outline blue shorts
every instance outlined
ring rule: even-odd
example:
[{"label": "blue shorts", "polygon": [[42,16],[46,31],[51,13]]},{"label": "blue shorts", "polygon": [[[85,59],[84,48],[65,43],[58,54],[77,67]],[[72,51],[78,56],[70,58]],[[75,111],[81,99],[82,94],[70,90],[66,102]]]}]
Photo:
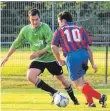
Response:
[{"label": "blue shorts", "polygon": [[89,58],[87,50],[83,49],[84,50],[78,50],[71,52],[69,52],[66,56],[66,64],[69,74],[71,80],[74,81],[78,79],[83,76],[86,72],[82,67],[83,62],[84,64],[88,64],[88,56]]}]

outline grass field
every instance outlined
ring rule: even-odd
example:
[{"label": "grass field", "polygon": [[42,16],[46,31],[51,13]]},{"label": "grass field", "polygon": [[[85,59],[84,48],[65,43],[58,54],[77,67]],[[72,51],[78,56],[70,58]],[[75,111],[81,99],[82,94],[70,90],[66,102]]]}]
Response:
[{"label": "grass field", "polygon": [[[29,49],[25,49],[24,51],[22,48],[22,51],[20,50],[17,51],[13,54],[5,65],[5,66],[1,68],[1,74],[4,75],[26,75],[26,71],[28,66],[29,66],[29,64],[31,61],[30,62],[29,57],[32,52],[29,51]],[[99,69],[97,73],[95,74],[104,75],[105,73],[106,55],[105,48],[103,47],[93,47],[94,55],[95,62],[97,65]],[[1,59],[3,59],[4,58],[6,54],[8,49],[7,48],[3,48],[0,57],[1,55]],[[88,72],[86,73],[90,74],[93,74],[93,71],[90,65],[90,64],[89,62],[89,67],[90,67]],[[108,74],[110,74],[110,62],[108,62]],[[110,49],[109,47],[108,56],[108,61],[110,61]],[[68,75],[67,70],[64,66],[64,69],[65,75]]]},{"label": "grass field", "polygon": [[[1,95],[2,95],[1,107],[2,111],[110,111],[110,89],[97,89],[97,90],[107,94],[108,98],[107,104],[108,104],[106,108],[102,108],[101,106],[96,99],[94,100],[97,106],[96,108],[89,108],[85,106],[85,97],[79,92],[75,90],[74,91],[79,100],[80,104],[79,106],[75,106],[73,105],[71,100],[69,100],[69,104],[66,108],[62,108],[58,107],[55,105],[51,105],[50,103],[52,99],[52,97],[50,97],[47,93],[37,89],[2,89]],[[67,96],[66,92],[63,91],[65,90],[60,90],[60,91],[66,94]]]},{"label": "grass field", "polygon": [[[29,59],[29,55],[32,53],[27,49],[23,50],[22,48],[22,52],[21,50],[17,50],[10,58],[6,64],[1,69],[2,84],[2,88],[33,88],[33,87],[26,79],[26,74],[27,68],[31,61]],[[94,74],[90,64],[89,62],[89,70],[87,72],[86,77],[89,82],[96,88],[110,88],[110,57],[110,49],[109,47],[108,58],[108,83],[106,86],[105,81],[105,57],[106,59],[105,48],[103,47],[92,47],[93,51],[94,51],[94,55],[95,63],[97,64],[98,68],[98,72]],[[52,80],[54,80],[52,76],[51,76],[47,70],[46,69],[42,77],[45,81],[46,79],[50,84],[55,83],[50,81]],[[8,49],[9,48],[2,48],[1,57],[2,60],[5,56]],[[68,78],[68,73],[66,67],[64,66],[63,68],[65,76]],[[58,86],[56,83],[54,86]],[[97,84],[97,86],[93,85],[96,84]],[[27,84],[29,85],[26,85]]]},{"label": "grass field", "polygon": [[[70,102],[68,106],[65,108],[60,108],[54,105],[50,105],[50,103],[52,99],[47,93],[37,89],[35,89],[34,85],[33,85],[28,81],[26,79],[26,71],[28,66],[31,61],[29,60],[29,56],[31,53],[30,51],[22,50],[22,52],[19,50],[12,55],[9,60],[5,65],[5,66],[1,68],[1,110],[4,111],[110,111],[110,61],[110,49],[109,47],[108,58],[108,82],[109,83],[105,84],[105,59],[106,57],[105,52],[105,48],[103,47],[93,47],[95,63],[96,63],[99,69],[97,73],[95,74],[94,75],[93,70],[91,67],[89,62],[89,69],[87,72],[86,76],[86,80],[90,82],[92,86],[103,93],[107,94],[108,98],[107,104],[108,104],[107,108],[101,108],[101,107],[96,99],[95,102],[97,105],[97,107],[95,108],[89,108],[85,106],[85,98],[82,94],[75,90],[74,91],[76,95],[79,99],[79,102],[82,104],[79,106],[74,106],[71,101],[68,102]],[[53,87],[60,90],[60,91],[65,93],[66,95],[66,92],[64,92],[58,82],[56,82],[56,79],[51,76],[47,70],[46,69],[42,77],[42,74],[41,77],[44,80]],[[7,49],[6,48],[2,48],[1,56],[0,58],[2,59],[5,57]],[[64,72],[65,76],[69,79],[68,77],[68,73],[66,67],[63,67]]]}]

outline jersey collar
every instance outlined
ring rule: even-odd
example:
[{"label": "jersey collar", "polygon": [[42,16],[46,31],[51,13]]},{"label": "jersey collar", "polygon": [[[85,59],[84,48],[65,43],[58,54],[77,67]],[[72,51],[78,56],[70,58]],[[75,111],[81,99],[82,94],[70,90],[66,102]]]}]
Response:
[{"label": "jersey collar", "polygon": [[70,22],[64,22],[64,25],[58,27],[58,28],[62,28],[64,26],[68,25],[72,25],[74,23]]},{"label": "jersey collar", "polygon": [[[44,23],[40,22],[40,25],[36,28],[34,29],[39,29],[39,27]],[[33,29],[32,25],[30,23],[30,27]]]},{"label": "jersey collar", "polygon": [[73,23],[71,22],[64,22],[64,25],[62,26],[67,25],[71,25]]}]

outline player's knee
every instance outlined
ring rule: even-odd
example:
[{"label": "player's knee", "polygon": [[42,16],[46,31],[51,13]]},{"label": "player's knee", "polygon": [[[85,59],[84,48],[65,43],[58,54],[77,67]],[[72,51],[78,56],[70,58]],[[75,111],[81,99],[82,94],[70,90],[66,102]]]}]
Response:
[{"label": "player's knee", "polygon": [[26,77],[29,82],[30,80],[31,82],[32,78],[28,72]]},{"label": "player's knee", "polygon": [[33,76],[31,75],[33,74],[29,75],[31,74],[27,74],[27,77],[26,77],[28,81],[32,82],[30,83],[36,84],[38,78]]},{"label": "player's knee", "polygon": [[67,83],[65,80],[61,79],[60,79],[61,84],[65,86],[68,86],[66,85]]},{"label": "player's knee", "polygon": [[59,81],[63,81],[65,79],[63,75],[57,75],[56,77]]},{"label": "player's knee", "polygon": [[58,77],[57,75],[57,78],[63,86],[64,87],[69,87],[70,85],[70,83],[63,77],[65,76],[60,76]]},{"label": "player's knee", "polygon": [[35,83],[37,77],[33,77],[35,76],[33,74],[28,72],[26,77],[28,81],[33,82],[31,83]]},{"label": "player's knee", "polygon": [[27,77],[26,75],[27,80],[29,80],[31,82],[35,83],[38,76],[39,76],[40,72],[41,71],[30,69],[27,71]]},{"label": "player's knee", "polygon": [[65,81],[64,77],[60,76],[56,76],[57,80],[58,80],[62,83],[65,83]]},{"label": "player's knee", "polygon": [[70,82],[66,79],[64,77],[63,82],[65,84],[67,84],[67,86],[70,86]]}]

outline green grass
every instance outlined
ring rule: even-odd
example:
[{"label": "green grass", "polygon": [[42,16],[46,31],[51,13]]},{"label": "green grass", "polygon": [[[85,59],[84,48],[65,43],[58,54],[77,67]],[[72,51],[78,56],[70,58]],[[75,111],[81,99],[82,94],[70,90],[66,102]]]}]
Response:
[{"label": "green grass", "polygon": [[[85,106],[85,97],[78,91],[74,90],[74,91],[76,95],[79,100],[80,104],[79,106],[75,106],[73,105],[71,100],[69,100],[69,104],[66,108],[62,108],[58,107],[55,105],[51,105],[50,103],[52,99],[46,92],[36,89],[2,89],[1,92],[2,97],[1,100],[1,110],[4,111],[110,111],[110,89],[96,89],[99,91],[103,93],[107,94],[108,98],[107,104],[108,104],[106,108],[102,108],[100,104],[99,105],[98,100],[94,99],[95,102],[97,106],[96,108],[89,108]],[[66,94],[67,96],[67,93],[63,91],[65,90],[59,90],[62,92]]]},{"label": "green grass", "polygon": [[[8,61],[1,69],[1,75],[2,79],[1,84],[2,82],[2,88],[33,88],[33,84],[32,86],[26,79],[26,72],[29,65],[31,61],[30,62],[29,57],[31,53],[28,48],[26,49],[18,50],[12,55]],[[99,69],[97,73],[94,74],[90,64],[89,62],[89,70],[87,71],[86,78],[92,85],[93,87],[98,88],[110,88],[110,56],[110,50],[108,53],[108,83],[106,86],[105,81],[105,59],[106,57],[105,52],[105,48],[103,47],[92,47],[92,48],[94,52],[94,56],[95,62],[97,64],[98,68]],[[56,81],[55,77],[53,80],[53,78],[47,70],[45,70],[41,77],[42,78],[47,81],[50,85],[55,86],[59,88],[60,85],[55,84],[55,82],[50,82],[52,81]],[[5,57],[7,48],[2,48],[1,57],[2,60]],[[63,68],[65,76],[68,78],[68,72],[65,66]],[[95,85],[96,83],[97,85],[97,86]],[[26,85],[27,84],[29,85]]]},{"label": "green grass", "polygon": [[[29,57],[31,53],[32,52],[24,52],[19,51],[15,52],[15,54],[13,54],[5,65],[5,66],[1,68],[1,74],[4,75],[14,75],[12,74],[17,75],[25,75],[26,73],[27,68],[29,65],[31,61],[30,62]],[[99,69],[99,72],[98,70],[97,74],[104,75],[105,73],[105,63],[106,65],[105,60],[106,56],[104,51],[96,51],[98,52],[94,52],[94,56],[95,62],[97,65]],[[89,67],[90,67],[87,73],[89,74],[93,74],[93,70],[90,65],[90,64],[89,62]],[[6,53],[7,52],[2,52],[1,56],[1,60],[2,59],[5,57]],[[109,69],[110,65],[110,62],[108,62],[108,74],[110,74],[110,67]],[[66,76],[68,73],[66,67],[63,68]],[[110,61],[110,51],[108,54],[108,61]]]},{"label": "green grass", "polygon": [[[26,72],[27,68],[29,65],[31,61],[29,59],[30,54],[32,53],[29,48],[25,48],[24,50],[23,48],[18,50],[10,57],[10,58],[7,63],[6,63],[4,67],[1,68],[1,74],[4,75],[26,75]],[[106,59],[105,47],[98,47],[92,46],[92,49],[94,53],[95,64],[96,63],[99,69],[99,72],[98,70],[97,74],[102,75],[106,74],[105,73],[105,69]],[[1,58],[2,60],[5,56],[7,52],[8,48],[1,48]],[[90,74],[93,74],[93,71],[90,65],[90,64],[89,62],[89,67],[90,67],[88,72],[86,73]],[[63,67],[65,74],[65,75],[69,75],[68,74],[66,67]],[[108,74],[110,74],[110,62],[108,62]],[[108,61],[110,61],[110,47],[107,49],[109,49],[108,56]],[[63,56],[62,57],[63,59]]]},{"label": "green grass", "polygon": [[[24,89],[25,87],[25,89],[32,88],[30,89],[34,88],[34,85],[29,82],[26,78],[26,76],[17,76],[19,75],[15,76],[17,75],[11,76],[13,75],[7,76],[2,75],[1,83],[2,85],[0,86],[4,89],[8,89],[13,88],[17,89],[18,88]],[[97,76],[93,74],[94,75],[86,75],[85,77],[88,82],[95,88],[102,88],[102,89],[106,88],[110,88],[110,77],[108,77],[108,84],[105,84],[105,80],[104,76],[98,76],[97,74]],[[53,87],[59,89],[61,89],[62,88],[60,84],[58,82],[54,76],[53,78],[50,74],[47,76],[45,76],[45,72],[43,76],[41,76],[42,79],[46,81],[46,83],[47,83]],[[69,82],[70,80],[68,77],[68,76],[65,77],[68,78]]]},{"label": "green grass", "polygon": [[[29,59],[30,52],[23,52],[17,51],[9,60],[5,65],[5,66],[1,68],[1,75],[2,79],[1,84],[2,82],[2,88],[33,88],[33,84],[32,86],[26,79],[26,74],[27,68],[29,64],[31,61]],[[94,75],[93,70],[90,65],[89,63],[89,67],[90,67],[88,71],[87,70],[86,78],[92,85],[93,86],[96,88],[110,88],[110,62],[108,62],[108,85],[104,84],[105,82],[105,53],[103,52],[94,52],[95,61],[98,66],[99,69],[97,73],[95,73]],[[60,86],[54,83],[56,82],[50,82],[52,81],[56,81],[55,77],[53,80],[53,78],[47,70],[44,70],[46,71],[42,74],[41,78],[42,78],[47,81],[50,85],[58,87]],[[63,68],[65,76],[67,76],[68,79],[68,73],[66,67],[64,66]],[[2,52],[2,59],[5,56],[6,52]],[[109,60],[107,61],[110,61],[110,57],[109,55]],[[97,85],[97,86],[95,85],[96,83]],[[29,85],[26,85],[27,84]]]},{"label": "green grass", "polygon": [[[95,74],[94,75],[93,70],[91,67],[89,62],[89,71],[88,69],[85,79],[95,88],[97,88],[97,90],[108,95],[108,100],[107,104],[108,104],[107,108],[101,108],[101,106],[99,105],[97,100],[95,100],[95,102],[97,105],[97,107],[95,108],[87,108],[84,103],[85,103],[85,99],[83,95],[79,92],[74,89],[74,91],[79,100],[81,104],[80,106],[73,106],[71,100],[69,104],[66,108],[60,108],[54,105],[50,105],[51,99],[52,99],[47,93],[37,89],[35,89],[34,85],[31,84],[26,78],[26,74],[27,68],[31,61],[29,59],[31,52],[26,49],[19,50],[12,55],[9,60],[5,65],[5,66],[1,68],[1,110],[4,111],[94,111],[110,111],[110,66],[110,62],[108,62],[108,84],[105,84],[105,48],[103,47],[92,47],[92,48],[94,52],[95,63],[96,63],[99,69],[97,73]],[[46,69],[45,71],[41,76],[42,79],[44,80],[53,87],[60,90],[60,91],[65,93],[66,94],[59,83],[57,82],[56,78],[51,76],[49,72]],[[4,58],[6,54],[7,48],[2,48],[1,57],[2,60]],[[68,76],[68,73],[66,67],[63,67],[65,76],[70,80]],[[110,61],[110,49],[109,47],[108,59],[109,57],[108,61]]]}]

